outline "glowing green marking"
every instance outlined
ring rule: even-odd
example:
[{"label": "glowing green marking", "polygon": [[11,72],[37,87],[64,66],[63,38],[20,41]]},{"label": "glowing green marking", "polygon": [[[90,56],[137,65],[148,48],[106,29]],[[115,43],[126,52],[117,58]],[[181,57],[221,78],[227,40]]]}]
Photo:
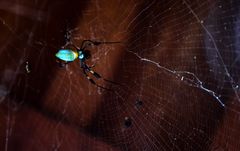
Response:
[{"label": "glowing green marking", "polygon": [[78,56],[79,55],[75,52],[71,50],[66,49],[62,49],[58,51],[55,55],[55,56],[61,60],[65,61],[69,61],[70,62],[75,60]]}]

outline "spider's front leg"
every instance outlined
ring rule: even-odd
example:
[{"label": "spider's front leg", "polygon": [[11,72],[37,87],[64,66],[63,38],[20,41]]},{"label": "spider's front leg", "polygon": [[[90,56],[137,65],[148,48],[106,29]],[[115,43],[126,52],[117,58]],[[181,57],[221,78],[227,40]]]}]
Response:
[{"label": "spider's front leg", "polygon": [[83,50],[92,45],[97,45],[102,44],[100,42],[96,42],[91,40],[83,40],[80,48],[83,49]]},{"label": "spider's front leg", "polygon": [[101,79],[107,82],[117,85],[122,85],[118,83],[104,78],[99,74],[98,73],[94,71],[90,68],[89,71],[92,75],[98,79]]},{"label": "spider's front leg", "polygon": [[[97,84],[87,73],[86,70],[88,70],[83,68],[83,72],[87,79],[94,85],[100,88],[110,91],[112,91],[112,90]],[[90,70],[89,72],[91,73]]]},{"label": "spider's front leg", "polygon": [[120,42],[103,42],[88,40],[83,40],[81,45],[81,49],[85,49],[89,46],[93,45],[97,46],[101,44],[109,44],[122,43]]},{"label": "spider's front leg", "polygon": [[97,79],[102,78],[99,74],[91,69],[90,69],[89,73],[90,72],[93,76],[97,78]]},{"label": "spider's front leg", "polygon": [[101,79],[109,83],[113,84],[118,85],[120,86],[121,84],[115,82],[104,78],[99,74],[91,69],[93,68],[91,67],[89,67],[85,62],[81,62],[81,68],[83,68],[83,72],[89,81],[93,84],[98,86],[99,87],[109,90],[110,90],[110,89],[97,85],[95,81],[88,76],[87,73],[88,72],[92,74],[96,79]]},{"label": "spider's front leg", "polygon": [[101,75],[96,72],[92,70],[92,67],[96,66],[94,65],[90,67],[84,62],[81,62],[81,66],[84,70],[85,73],[86,71],[91,73],[91,74],[96,78],[98,79],[103,77],[99,76]]}]

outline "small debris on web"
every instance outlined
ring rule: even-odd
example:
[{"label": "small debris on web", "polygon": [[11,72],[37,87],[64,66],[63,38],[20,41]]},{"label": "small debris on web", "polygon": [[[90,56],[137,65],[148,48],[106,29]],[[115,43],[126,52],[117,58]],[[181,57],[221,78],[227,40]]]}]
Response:
[{"label": "small debris on web", "polygon": [[138,108],[142,107],[143,105],[143,101],[140,99],[138,97],[135,103],[135,107]]},{"label": "small debris on web", "polygon": [[25,63],[25,70],[28,75],[31,71],[31,68],[29,62],[27,60]]},{"label": "small debris on web", "polygon": [[125,117],[124,120],[124,124],[126,128],[129,128],[132,124],[132,119],[129,117]]},{"label": "small debris on web", "polygon": [[128,128],[132,125],[132,121],[130,117],[125,117],[124,122],[125,127]]}]

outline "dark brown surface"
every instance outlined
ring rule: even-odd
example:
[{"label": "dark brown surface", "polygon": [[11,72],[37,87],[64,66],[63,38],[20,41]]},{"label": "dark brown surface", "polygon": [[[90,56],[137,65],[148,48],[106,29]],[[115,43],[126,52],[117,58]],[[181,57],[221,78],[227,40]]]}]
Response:
[{"label": "dark brown surface", "polygon": [[[202,90],[184,83],[174,74],[167,72],[148,62],[141,61],[138,57],[129,51],[140,53],[142,57],[160,62],[161,66],[178,71],[188,71],[194,73],[201,79],[206,82],[211,89],[218,90],[223,86],[210,70],[204,46],[205,32],[201,24],[181,0],[171,1],[116,1],[112,0],[94,1],[45,1],[36,2],[19,2],[11,1],[1,2],[0,13],[1,20],[0,29],[1,33],[0,38],[1,47],[0,56],[0,73],[2,78],[1,85],[5,86],[9,93],[1,104],[0,117],[0,130],[1,150],[17,150],[21,151],[40,150],[132,150],[228,150],[232,151],[239,150],[239,103],[228,85],[221,92],[226,103],[226,108],[221,107],[214,97]],[[91,49],[95,59],[100,56],[94,69],[105,77],[124,84],[124,88],[116,87],[117,93],[105,91],[100,95],[98,89],[89,83],[83,75],[77,61],[70,64],[65,68],[59,68],[55,61],[54,55],[63,44],[66,27],[74,29],[72,41],[79,46],[82,40],[91,39],[110,41],[122,41],[122,44],[110,45],[102,45]],[[197,13],[199,18],[207,18],[210,12],[219,5],[214,1],[187,1],[193,11]],[[143,89],[141,96],[143,103],[139,108],[134,106],[141,90]],[[132,123],[128,128],[124,127],[124,117],[131,117]],[[25,71],[25,61],[29,62],[31,69],[29,75]],[[233,5],[226,2],[220,2],[228,11]],[[110,85],[100,80],[100,84]],[[18,12],[14,7],[21,6]],[[159,43],[160,47],[153,48]],[[197,60],[193,60],[194,56],[197,56]],[[89,64],[95,62],[90,60]]]}]

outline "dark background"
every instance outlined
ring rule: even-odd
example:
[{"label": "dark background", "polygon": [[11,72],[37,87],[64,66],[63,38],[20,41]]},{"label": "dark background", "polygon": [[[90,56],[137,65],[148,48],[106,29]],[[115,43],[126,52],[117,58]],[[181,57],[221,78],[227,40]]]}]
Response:
[{"label": "dark background", "polygon": [[[112,0],[94,0],[90,1],[58,0],[27,1],[1,0],[0,5],[0,81],[0,150],[21,151],[74,150],[134,150],[167,150],[195,150],[236,151],[240,149],[239,136],[240,121],[239,116],[240,109],[239,98],[239,67],[240,63],[239,38],[240,27],[239,2],[232,0],[228,1],[220,0],[195,0],[191,1],[173,0],[148,1],[140,0],[126,0],[122,1]],[[120,44],[108,45],[102,45],[91,48],[92,58],[87,63],[96,65],[95,70],[104,77],[122,84],[122,86],[109,84],[100,79],[97,83],[111,88],[114,92],[101,90],[90,84],[82,73],[78,61],[69,64],[64,68],[60,68],[56,62],[55,53],[66,44],[69,40],[78,46],[86,39],[102,41],[120,41]],[[218,100],[224,103],[225,107],[221,106]],[[68,39],[66,33],[71,34]]]}]

